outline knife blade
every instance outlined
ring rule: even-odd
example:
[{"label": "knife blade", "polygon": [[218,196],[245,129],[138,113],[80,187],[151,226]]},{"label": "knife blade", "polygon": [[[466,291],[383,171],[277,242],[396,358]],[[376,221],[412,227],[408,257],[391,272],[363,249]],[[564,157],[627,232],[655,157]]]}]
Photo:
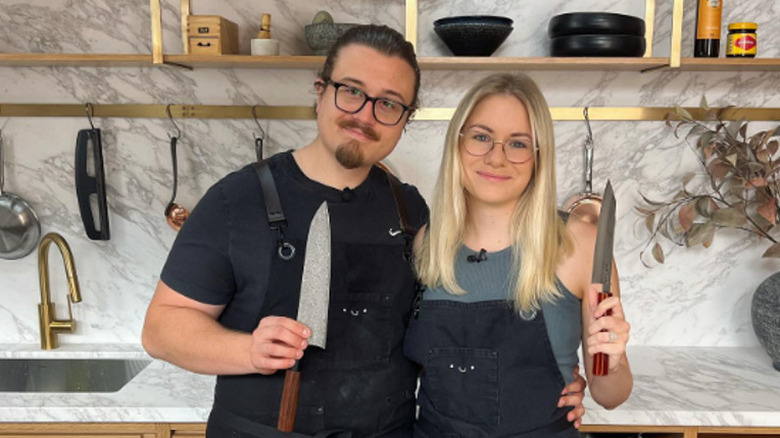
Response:
[{"label": "knife blade", "polygon": [[[610,291],[611,282],[615,221],[616,209],[616,202],[611,184],[608,179],[604,192],[602,204],[597,227],[597,235],[594,254],[592,273],[592,284],[602,284],[602,290],[597,297],[597,304],[612,296]],[[593,374],[597,376],[603,376],[608,374],[609,360],[608,355],[601,353],[595,353],[593,360]],[[611,315],[611,311],[607,311],[606,315]]]},{"label": "knife blade", "polygon": [[[328,315],[330,292],[331,264],[331,233],[329,213],[327,202],[323,202],[316,211],[310,225],[305,252],[297,318],[299,322],[307,325],[312,332],[307,344],[322,348],[326,348]],[[277,429],[284,432],[292,432],[294,428],[300,384],[299,360],[295,365],[286,371]]]}]

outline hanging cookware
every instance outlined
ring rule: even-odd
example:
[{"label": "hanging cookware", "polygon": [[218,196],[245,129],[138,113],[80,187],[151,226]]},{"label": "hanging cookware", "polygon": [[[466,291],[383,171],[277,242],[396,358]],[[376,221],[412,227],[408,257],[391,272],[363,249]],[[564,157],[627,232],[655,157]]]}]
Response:
[{"label": "hanging cookware", "polygon": [[584,176],[584,191],[574,195],[565,202],[563,208],[571,217],[594,224],[598,223],[602,200],[601,196],[592,192],[592,171],[594,142],[588,114],[588,109],[586,106],[584,113],[588,134],[584,146],[585,157]]},{"label": "hanging cookware", "polygon": [[2,132],[0,132],[0,258],[7,259],[19,259],[31,253],[37,245],[41,232],[40,224],[37,216],[31,206],[23,198],[8,192],[3,192],[4,182],[4,159],[2,145]]},{"label": "hanging cookware", "polygon": [[188,217],[190,211],[175,202],[178,182],[177,149],[177,143],[181,135],[181,131],[174,121],[170,111],[170,104],[166,109],[167,114],[176,131],[175,135],[169,134],[173,177],[173,186],[171,199],[167,205],[164,212],[167,222],[174,230],[179,231]]},{"label": "hanging cookware", "polygon": [[[87,102],[86,106],[88,118],[91,128],[78,131],[75,153],[75,181],[77,197],[80,213],[87,236],[93,240],[110,240],[110,235],[106,189],[102,150],[101,130],[94,127],[92,120],[92,105]],[[97,215],[93,210],[92,201],[96,197]]]}]

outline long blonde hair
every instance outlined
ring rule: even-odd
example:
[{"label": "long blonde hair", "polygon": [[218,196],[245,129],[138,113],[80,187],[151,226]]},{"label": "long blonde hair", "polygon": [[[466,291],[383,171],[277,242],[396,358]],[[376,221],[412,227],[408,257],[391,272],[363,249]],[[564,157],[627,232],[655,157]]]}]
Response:
[{"label": "long blonde hair", "polygon": [[571,251],[573,246],[564,224],[557,212],[557,201],[554,134],[549,108],[541,92],[533,80],[523,74],[494,74],[483,79],[468,91],[459,104],[449,126],[432,204],[429,226],[415,257],[415,266],[421,282],[429,287],[442,286],[452,294],[461,295],[466,293],[457,283],[455,273],[455,258],[463,242],[467,213],[466,200],[459,149],[460,132],[473,109],[486,97],[499,94],[513,96],[523,103],[529,115],[533,139],[538,148],[534,162],[534,173],[513,214],[510,234],[513,251],[513,277],[517,279],[513,296],[515,309],[519,311],[537,309],[542,301],[551,301],[560,295],[555,284],[555,270],[562,255]]}]

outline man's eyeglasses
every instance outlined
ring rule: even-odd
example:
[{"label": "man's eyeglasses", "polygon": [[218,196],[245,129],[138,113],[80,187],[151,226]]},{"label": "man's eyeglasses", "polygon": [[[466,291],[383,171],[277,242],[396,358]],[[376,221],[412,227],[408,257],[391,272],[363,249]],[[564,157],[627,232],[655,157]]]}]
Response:
[{"label": "man's eyeglasses", "polygon": [[468,154],[479,157],[484,156],[491,152],[496,143],[502,144],[503,152],[507,160],[514,164],[522,164],[533,158],[537,147],[531,145],[529,140],[512,138],[502,141],[495,140],[483,131],[473,128],[459,134],[462,139],[463,146]]},{"label": "man's eyeglasses", "polygon": [[359,113],[368,101],[372,102],[372,110],[374,118],[381,124],[388,126],[393,126],[398,124],[402,118],[405,112],[409,111],[410,107],[398,101],[382,97],[371,97],[361,89],[342,83],[329,80],[325,82],[334,86],[335,104],[338,109],[347,113],[352,114]]}]

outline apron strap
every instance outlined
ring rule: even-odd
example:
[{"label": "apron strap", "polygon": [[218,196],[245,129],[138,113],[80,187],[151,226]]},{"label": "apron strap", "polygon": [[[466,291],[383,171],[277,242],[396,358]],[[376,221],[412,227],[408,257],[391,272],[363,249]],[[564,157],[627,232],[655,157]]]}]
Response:
[{"label": "apron strap", "polygon": [[283,211],[273,175],[268,164],[268,159],[266,159],[252,164],[258,176],[262,191],[265,204],[267,217],[270,228],[276,230],[278,235],[277,244],[277,252],[280,257],[285,260],[291,260],[295,254],[295,247],[285,240],[284,230],[287,225],[287,221]]}]

